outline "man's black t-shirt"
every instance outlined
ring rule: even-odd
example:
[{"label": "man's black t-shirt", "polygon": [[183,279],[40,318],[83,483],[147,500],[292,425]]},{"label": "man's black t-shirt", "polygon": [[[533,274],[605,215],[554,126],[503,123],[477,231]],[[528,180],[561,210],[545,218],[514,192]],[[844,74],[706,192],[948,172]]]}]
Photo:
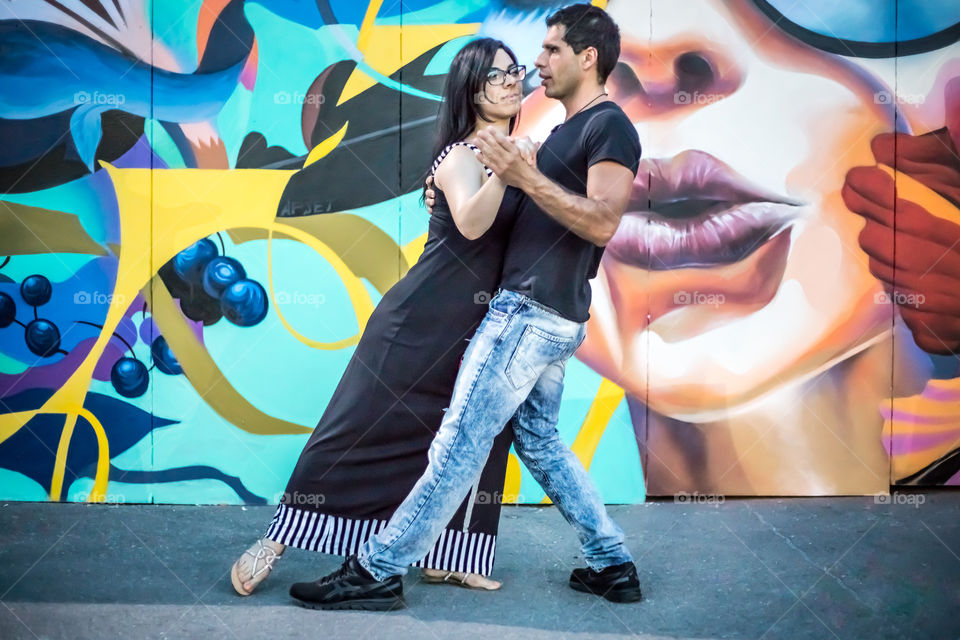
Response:
[{"label": "man's black t-shirt", "polygon": [[[544,212],[529,196],[520,199],[517,219],[506,249],[501,288],[518,292],[554,309],[570,320],[583,323],[588,319],[591,296],[589,280],[596,276],[604,248],[580,237]],[[544,175],[568,190],[582,196],[586,196],[587,168],[600,161],[612,161],[628,167],[636,176],[641,150],[637,132],[625,113],[613,101],[606,101],[577,114],[553,130],[537,152],[537,166]]]}]

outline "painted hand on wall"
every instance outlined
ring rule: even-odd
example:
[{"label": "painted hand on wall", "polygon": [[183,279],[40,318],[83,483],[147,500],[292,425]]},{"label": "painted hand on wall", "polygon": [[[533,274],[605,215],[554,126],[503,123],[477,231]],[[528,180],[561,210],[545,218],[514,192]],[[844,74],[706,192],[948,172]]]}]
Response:
[{"label": "painted hand on wall", "polygon": [[[946,127],[923,134],[885,133],[874,137],[871,147],[878,166],[853,168],[846,175],[842,196],[848,208],[865,219],[866,224],[859,236],[860,247],[869,256],[870,272],[883,282],[906,325],[911,331],[918,346],[930,353],[948,354],[960,348],[960,299],[956,294],[960,287],[960,198],[960,79],[955,77],[946,87]],[[900,175],[895,193],[892,172],[880,165],[896,168]],[[906,190],[910,177],[925,188]],[[950,202],[947,208],[937,195]],[[938,208],[932,206],[936,200],[942,205]]]}]

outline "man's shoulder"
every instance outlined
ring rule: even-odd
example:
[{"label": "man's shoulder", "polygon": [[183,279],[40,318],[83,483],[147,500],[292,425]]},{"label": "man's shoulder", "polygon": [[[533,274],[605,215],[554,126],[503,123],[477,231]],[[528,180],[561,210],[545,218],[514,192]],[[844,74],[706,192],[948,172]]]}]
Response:
[{"label": "man's shoulder", "polygon": [[630,119],[620,106],[612,100],[608,100],[597,106],[600,107],[594,112],[585,124],[588,127],[599,127],[604,128],[608,126],[627,127],[633,129],[633,125]]},{"label": "man's shoulder", "polygon": [[585,129],[582,141],[590,166],[602,160],[611,160],[624,166],[636,173],[641,152],[639,136],[635,126],[621,107],[612,101],[607,101],[604,108],[596,113]]}]

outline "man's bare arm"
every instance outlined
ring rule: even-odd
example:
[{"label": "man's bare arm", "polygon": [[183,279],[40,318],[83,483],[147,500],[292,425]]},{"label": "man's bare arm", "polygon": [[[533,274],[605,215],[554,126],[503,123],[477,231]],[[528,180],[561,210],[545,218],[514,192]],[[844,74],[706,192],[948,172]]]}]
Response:
[{"label": "man's bare arm", "polygon": [[628,205],[634,177],[633,171],[620,164],[610,161],[602,161],[594,164],[588,169],[586,197],[570,192],[543,175],[540,171],[519,159],[519,152],[509,139],[495,131],[485,130],[479,134],[480,147],[486,163],[505,182],[526,192],[542,210],[579,236],[599,246],[604,246],[613,236]]},{"label": "man's bare arm", "polygon": [[634,177],[632,171],[617,162],[603,161],[590,166],[588,173],[586,198],[568,191],[539,172],[528,183],[521,187],[543,211],[579,236],[598,246],[605,246],[613,236],[628,205]]}]

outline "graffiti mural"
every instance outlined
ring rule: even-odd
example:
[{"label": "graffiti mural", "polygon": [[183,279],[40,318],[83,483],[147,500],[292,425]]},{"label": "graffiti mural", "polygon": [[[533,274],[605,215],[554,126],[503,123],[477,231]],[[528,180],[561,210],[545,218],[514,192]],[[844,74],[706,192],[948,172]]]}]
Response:
[{"label": "graffiti mural", "polygon": [[[456,50],[478,34],[502,38],[531,69],[554,0],[153,0],[0,0],[0,468],[2,499],[195,503],[274,503],[335,388],[374,306],[420,256],[429,218],[420,200],[445,73]],[[635,123],[645,152],[629,211],[607,249],[594,288],[587,338],[568,366],[559,429],[610,503],[641,502],[647,494],[830,495],[886,492],[891,484],[960,485],[960,45],[960,0],[865,2],[742,0],[598,0],[621,26],[623,54],[606,87]],[[520,132],[542,141],[563,118],[562,107],[545,97],[534,72],[527,76]],[[540,487],[511,454],[503,492],[509,501],[546,502]]]}]

